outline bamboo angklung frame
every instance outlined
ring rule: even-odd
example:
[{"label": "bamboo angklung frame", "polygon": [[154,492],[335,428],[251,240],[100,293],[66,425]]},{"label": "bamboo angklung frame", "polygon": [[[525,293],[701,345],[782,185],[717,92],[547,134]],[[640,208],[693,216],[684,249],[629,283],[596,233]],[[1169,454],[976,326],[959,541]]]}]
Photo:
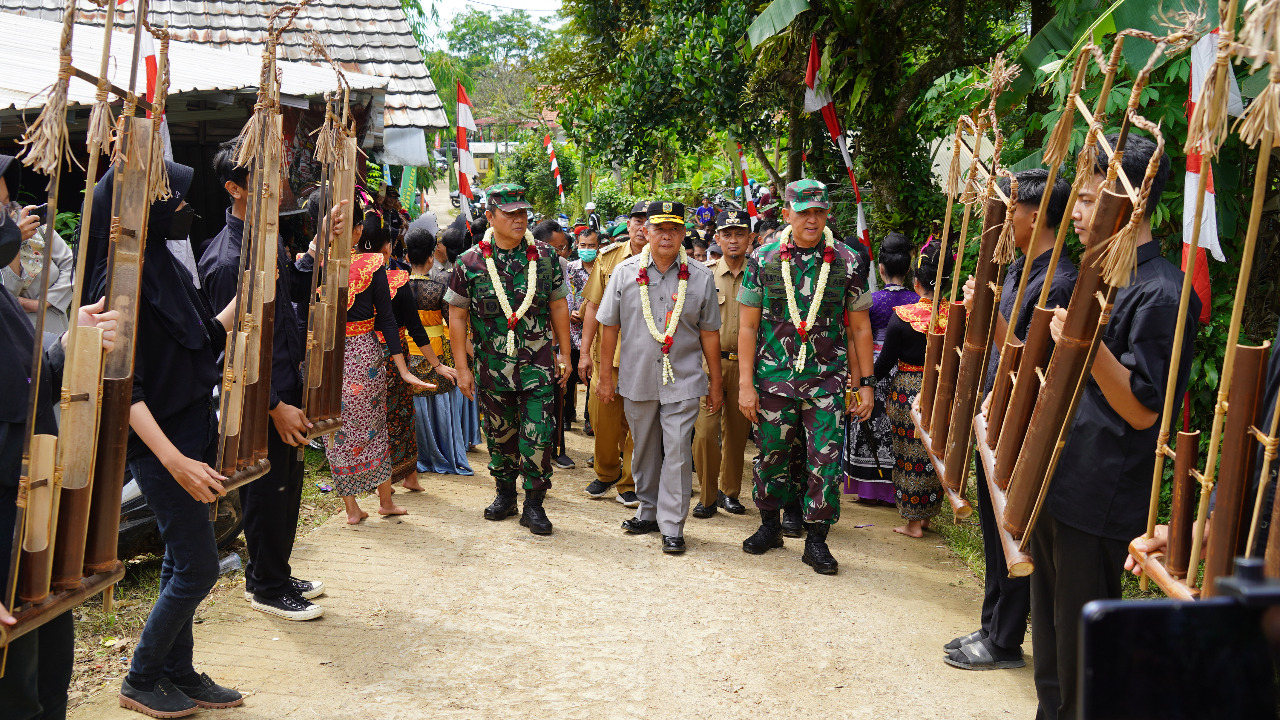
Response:
[{"label": "bamboo angklung frame", "polygon": [[[1145,205],[1165,146],[1159,127],[1137,113],[1139,98],[1158,60],[1171,48],[1180,48],[1195,37],[1188,27],[1161,38],[1133,29],[1121,31],[1120,36],[1134,36],[1153,41],[1156,47],[1135,79],[1114,149],[1098,138],[1110,155],[1108,173],[1090,227],[1091,240],[1082,258],[1080,273],[1068,309],[1062,337],[1054,352],[1009,486],[1008,503],[1001,522],[1025,551],[1073,420],[1106,325],[1117,288],[1129,281],[1136,263],[1135,233],[1145,217]],[[1138,192],[1133,192],[1120,167],[1129,132],[1134,124],[1155,136],[1157,146]],[[1088,115],[1091,135],[1101,136],[1103,127]],[[1080,167],[1092,168],[1092,159],[1081,158]]]},{"label": "bamboo angklung frame", "polygon": [[[316,144],[316,159],[322,163],[322,178],[318,191],[317,245],[310,292],[302,400],[302,410],[313,426],[307,434],[308,441],[341,430],[341,379],[342,359],[345,353],[345,291],[351,255],[351,230],[349,222],[338,239],[333,237],[330,208],[336,201],[347,200],[349,209],[354,199],[354,142],[348,129],[349,115],[349,86],[341,69],[334,63],[316,35],[312,37],[312,46],[333,68],[340,87],[332,97],[326,97],[326,120],[319,132]],[[339,103],[341,107],[341,116],[334,109]]]},{"label": "bamboo angklung frame", "polygon": [[[1174,459],[1174,504],[1171,514],[1167,552],[1146,553],[1131,542],[1130,551],[1143,568],[1143,587],[1152,578],[1169,597],[1186,600],[1214,595],[1214,579],[1231,573],[1231,561],[1242,548],[1247,556],[1252,554],[1271,465],[1275,461],[1280,417],[1280,402],[1270,415],[1267,433],[1259,429],[1265,419],[1258,415],[1268,345],[1244,347],[1238,338],[1264,205],[1271,154],[1280,135],[1280,115],[1275,106],[1280,100],[1280,40],[1274,24],[1280,19],[1280,3],[1267,2],[1250,13],[1241,34],[1253,41],[1238,45],[1233,41],[1237,2],[1232,0],[1220,32],[1218,54],[1195,107],[1187,143],[1188,152],[1199,151],[1212,158],[1226,138],[1226,81],[1232,54],[1252,56],[1255,68],[1267,61],[1271,64],[1269,83],[1236,125],[1243,141],[1259,148],[1249,221],[1243,246],[1213,418],[1203,472],[1197,469],[1199,433],[1180,433],[1176,452],[1167,445],[1175,407],[1176,378],[1193,281],[1191,272],[1184,276],[1179,305],[1178,323],[1161,422],[1146,533],[1137,540],[1154,538],[1165,457]],[[1247,486],[1252,476],[1255,440],[1263,446],[1264,456],[1247,539],[1242,533],[1243,516],[1248,510]],[[1199,244],[1208,172],[1202,172],[1197,190],[1196,211],[1188,256],[1194,256]],[[1216,487],[1218,500],[1213,511],[1213,528],[1201,586],[1196,588],[1209,501]],[[1268,577],[1280,578],[1280,531],[1273,523],[1264,568]],[[1194,523],[1190,522],[1190,499],[1197,483],[1201,489]],[[1273,522],[1280,519],[1273,507]]]},{"label": "bamboo angklung frame", "polygon": [[[97,78],[71,65],[70,44],[76,5],[70,1],[64,20],[58,80],[45,107],[24,141],[32,155],[25,161],[51,177],[46,237],[52,236],[62,151],[69,151],[65,128],[67,83],[72,74],[96,85],[97,91],[88,129],[89,158],[80,249],[75,272],[72,323],[67,335],[66,365],[61,393],[63,440],[52,447],[41,440],[34,459],[30,448],[24,448],[23,483],[37,471],[52,470],[47,516],[43,515],[45,546],[39,553],[22,553],[29,527],[21,494],[5,600],[18,621],[12,627],[0,625],[0,641],[7,657],[8,643],[112,586],[123,577],[124,567],[116,558],[124,443],[127,432],[141,258],[150,199],[132,203],[127,217],[120,216],[126,166],[134,170],[137,200],[154,187],[149,170],[155,146],[149,141],[149,121],[132,117],[139,104],[163,114],[163,94],[167,84],[167,43],[161,43],[157,103],[152,105],[134,95],[140,56],[140,35],[146,28],[146,1],[139,1],[128,91],[116,87],[107,80],[115,6],[108,1],[100,72]],[[113,194],[113,220],[108,252],[106,308],[120,311],[115,346],[109,354],[101,350],[101,330],[77,327],[84,290],[87,242],[98,157],[112,139],[108,92],[119,94],[125,101],[116,132],[117,181]],[[36,342],[33,393],[37,388],[43,354]],[[20,574],[28,597],[16,608],[13,602]],[[138,133],[146,140],[145,150],[130,151]],[[37,319],[37,337],[43,336],[43,312]],[[46,253],[43,283],[48,283],[49,257]],[[119,453],[103,453],[103,447],[120,447]],[[49,598],[50,583],[56,594]]]},{"label": "bamboo angklung frame", "polygon": [[[1078,172],[1056,233],[1054,245],[1036,307],[1025,341],[1018,340],[1015,333],[1029,276],[1029,265],[1034,258],[1026,258],[1007,326],[987,414],[979,414],[974,420],[975,441],[996,518],[1002,518],[1006,510],[1006,489],[1036,401],[1049,355],[1049,324],[1054,311],[1046,307],[1054,275],[1064,247],[1070,219],[1080,188],[1092,177],[1091,173]],[[1096,46],[1087,45],[1077,58],[1069,93],[1058,121],[1046,145],[1044,157],[1049,173],[1031,238],[1038,236],[1047,220],[1047,209],[1053,186],[1068,151],[1080,94],[1084,86],[1090,60],[1095,59],[1103,71],[1102,83],[1094,114],[1087,116],[1091,125],[1099,125],[1119,65],[1124,39],[1122,35],[1115,42],[1108,62]],[[1034,562],[999,521],[997,527],[1010,577],[1023,577],[1034,571]],[[1101,137],[1100,133],[1088,132],[1080,156],[1091,158]]]}]

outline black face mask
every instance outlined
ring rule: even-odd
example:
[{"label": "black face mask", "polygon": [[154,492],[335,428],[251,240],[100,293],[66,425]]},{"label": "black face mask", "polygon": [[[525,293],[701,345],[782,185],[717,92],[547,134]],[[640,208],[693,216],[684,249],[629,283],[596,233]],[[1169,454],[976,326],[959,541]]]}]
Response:
[{"label": "black face mask", "polygon": [[190,206],[186,206],[174,213],[167,239],[183,240],[188,238],[194,217],[194,209]]}]

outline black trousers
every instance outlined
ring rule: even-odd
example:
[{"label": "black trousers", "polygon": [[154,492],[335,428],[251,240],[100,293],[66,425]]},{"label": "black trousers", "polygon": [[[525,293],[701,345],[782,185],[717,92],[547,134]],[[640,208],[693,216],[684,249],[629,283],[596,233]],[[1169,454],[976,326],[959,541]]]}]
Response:
[{"label": "black trousers", "polygon": [[1037,720],[1076,720],[1078,713],[1079,676],[1078,669],[1080,618],[1084,605],[1092,600],[1120,598],[1123,566],[1128,551],[1126,541],[1105,538],[1059,523],[1049,512],[1043,512],[1033,529],[1030,548],[1036,571],[1030,576],[1033,635],[1034,677],[1038,699]]},{"label": "black trousers", "polygon": [[268,457],[272,469],[265,475],[239,489],[244,519],[243,527],[249,559],[245,574],[247,591],[266,597],[278,597],[288,592],[291,573],[290,560],[297,530],[305,463],[299,456],[299,449],[284,443],[273,425],[268,429]]},{"label": "black trousers", "polygon": [[976,481],[979,504],[978,509],[982,532],[985,561],[985,591],[981,616],[981,629],[997,647],[1010,650],[1020,648],[1024,642],[1031,602],[1030,595],[1030,577],[1010,578],[998,530],[998,520],[995,516],[981,458],[976,461]]},{"label": "black trousers", "polygon": [[73,613],[66,612],[42,626],[11,642],[9,648],[6,674],[0,681],[0,720],[63,720],[66,716],[69,684],[71,680],[74,655],[74,638]]},{"label": "black trousers", "polygon": [[580,360],[580,349],[572,349],[571,354],[571,362],[570,375],[565,390],[562,416],[566,423],[576,422],[577,417],[576,406],[576,393],[579,382],[577,367]]}]

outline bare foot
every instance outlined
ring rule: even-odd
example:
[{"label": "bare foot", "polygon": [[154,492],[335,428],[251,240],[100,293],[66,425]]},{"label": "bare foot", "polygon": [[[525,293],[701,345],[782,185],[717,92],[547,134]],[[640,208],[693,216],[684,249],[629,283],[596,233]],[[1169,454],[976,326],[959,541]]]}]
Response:
[{"label": "bare foot", "polygon": [[921,530],[931,530],[930,519],[927,519],[921,522]]},{"label": "bare foot", "polygon": [[384,507],[380,506],[378,510],[379,514],[384,516],[405,515],[408,513],[407,509],[393,504],[389,507]]},{"label": "bare foot", "polygon": [[368,517],[368,513],[362,510],[357,514],[348,514],[347,519],[348,524],[353,525],[358,524]]},{"label": "bare foot", "polygon": [[923,530],[917,525],[913,523],[909,523],[906,525],[893,528],[894,532],[914,538],[923,538]]},{"label": "bare foot", "polygon": [[421,486],[416,476],[411,476],[403,481],[402,486],[404,489],[415,492],[424,492],[425,488]]}]

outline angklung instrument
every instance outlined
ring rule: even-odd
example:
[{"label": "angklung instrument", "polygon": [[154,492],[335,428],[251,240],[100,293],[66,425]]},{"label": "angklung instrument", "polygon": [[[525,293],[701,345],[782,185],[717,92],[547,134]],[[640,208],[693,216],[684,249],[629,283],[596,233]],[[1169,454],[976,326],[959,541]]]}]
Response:
[{"label": "angklung instrument", "polygon": [[[1280,27],[1280,2],[1252,4],[1236,41],[1235,34],[1237,1],[1231,0],[1218,39],[1218,50],[1189,123],[1186,150],[1214,158],[1227,136],[1227,80],[1233,57],[1251,61],[1254,70],[1270,63],[1269,82],[1234,127],[1242,140],[1258,150],[1249,220],[1243,245],[1209,438],[1202,448],[1200,431],[1179,431],[1175,450],[1169,446],[1171,426],[1177,411],[1175,403],[1176,374],[1171,370],[1162,414],[1146,533],[1130,545],[1130,553],[1141,566],[1143,586],[1151,579],[1171,598],[1186,600],[1215,595],[1217,579],[1232,574],[1232,561],[1239,555],[1255,555],[1266,489],[1277,452],[1280,410],[1263,413],[1262,399],[1270,343],[1252,346],[1241,343],[1241,325],[1264,207],[1272,151],[1280,137]],[[1166,550],[1148,553],[1137,541],[1154,538],[1165,459],[1174,460],[1172,501]],[[1263,566],[1266,577],[1280,579],[1280,503],[1274,503]],[[1172,366],[1178,367],[1193,285],[1192,273],[1186,273],[1182,284]],[[1195,215],[1188,253],[1193,257],[1199,244],[1208,173],[1203,172],[1197,189]],[[1260,478],[1255,496],[1247,492],[1255,477]],[[1261,446],[1262,461],[1258,467],[1255,442]],[[1203,555],[1203,580],[1199,579]]]},{"label": "angklung instrument", "polygon": [[[116,6],[107,1],[101,66],[96,77],[72,65],[71,42],[77,7],[70,1],[63,18],[58,75],[45,106],[23,139],[23,162],[49,177],[46,237],[53,237],[62,162],[70,152],[66,123],[68,82],[72,75],[97,85],[87,135],[89,160],[71,314],[76,319],[86,291],[89,230],[99,154],[109,149],[113,131],[108,97],[113,92],[123,99],[123,110],[115,121],[114,174],[110,239],[106,248],[105,309],[119,312],[114,348],[102,351],[102,331],[73,323],[66,336],[66,358],[60,396],[61,437],[34,433],[43,364],[44,313],[37,313],[31,383],[14,538],[3,600],[17,619],[15,626],[0,626],[0,643],[7,652],[8,642],[37,628],[99,592],[108,595],[125,572],[116,552],[131,393],[142,256],[151,201],[168,194],[167,175],[153,131],[162,116],[168,83],[168,33],[148,24],[146,0],[138,3],[128,90],[117,89],[107,78]],[[149,103],[135,94],[143,31],[160,39],[156,96]],[[41,299],[49,289],[50,253],[42,259]],[[133,117],[139,106],[153,112],[153,118]]]}]

